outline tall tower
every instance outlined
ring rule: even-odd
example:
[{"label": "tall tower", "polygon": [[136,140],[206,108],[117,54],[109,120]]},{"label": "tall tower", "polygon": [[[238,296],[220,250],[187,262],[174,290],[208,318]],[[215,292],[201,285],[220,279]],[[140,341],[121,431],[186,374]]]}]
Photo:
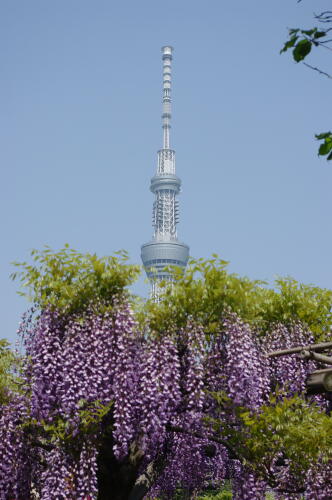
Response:
[{"label": "tall tower", "polygon": [[161,280],[172,280],[172,274],[164,269],[169,266],[178,266],[184,270],[189,256],[189,247],[185,244],[178,241],[176,225],[179,221],[179,209],[177,197],[180,191],[181,181],[176,175],[175,166],[175,151],[170,148],[171,94],[171,67],[173,48],[165,45],[162,49],[163,71],[162,121],[163,137],[163,144],[162,149],[158,151],[157,173],[152,177],[150,189],[155,196],[152,221],[154,232],[152,240],[141,247],[141,258],[152,287],[151,295],[153,299],[158,299],[158,286]]}]

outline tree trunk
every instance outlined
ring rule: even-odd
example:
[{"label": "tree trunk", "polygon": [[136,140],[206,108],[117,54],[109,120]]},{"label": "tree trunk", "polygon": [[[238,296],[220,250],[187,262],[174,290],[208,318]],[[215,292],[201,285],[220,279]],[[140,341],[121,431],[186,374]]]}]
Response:
[{"label": "tree trunk", "polygon": [[114,456],[113,449],[113,442],[112,435],[103,439],[103,442],[98,454],[97,462],[98,468],[97,476],[98,482],[98,500],[142,500],[150,488],[148,477],[144,474],[139,477],[139,468],[144,456],[140,450],[133,444],[128,455],[124,459],[120,461]]}]

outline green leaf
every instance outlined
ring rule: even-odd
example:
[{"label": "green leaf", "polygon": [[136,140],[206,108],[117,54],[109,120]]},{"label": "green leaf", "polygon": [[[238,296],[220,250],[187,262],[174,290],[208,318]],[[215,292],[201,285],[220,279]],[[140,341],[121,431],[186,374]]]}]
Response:
[{"label": "green leaf", "polygon": [[318,31],[314,34],[314,38],[316,39],[326,36],[327,33],[324,31]]},{"label": "green leaf", "polygon": [[322,133],[315,136],[317,140],[323,140],[324,142],[320,145],[318,153],[319,156],[324,156],[328,155],[326,159],[330,161],[332,158],[332,133],[330,132],[325,132],[327,133]]},{"label": "green leaf", "polygon": [[288,49],[294,46],[299,37],[297,36],[293,36],[290,40],[286,42],[284,46],[280,51],[280,53],[286,52]]},{"label": "green leaf", "polygon": [[301,34],[302,33],[308,36],[312,36],[317,30],[317,28],[312,28],[314,29],[306,30],[301,30]]},{"label": "green leaf", "polygon": [[328,141],[326,138],[324,143],[320,145],[318,154],[321,156],[323,156],[329,154],[332,149],[332,141]]},{"label": "green leaf", "polygon": [[330,132],[328,132],[317,134],[316,133],[315,137],[317,140],[321,140],[329,137],[332,137],[332,132],[328,131]]},{"label": "green leaf", "polygon": [[312,42],[306,39],[304,39],[297,43],[297,44],[293,51],[293,57],[296,62],[300,62],[301,61],[310,53],[312,46]]}]

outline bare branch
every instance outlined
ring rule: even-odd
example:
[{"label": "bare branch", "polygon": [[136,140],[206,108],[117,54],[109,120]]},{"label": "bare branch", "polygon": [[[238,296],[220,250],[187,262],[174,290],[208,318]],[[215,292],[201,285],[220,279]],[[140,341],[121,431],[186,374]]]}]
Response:
[{"label": "bare branch", "polygon": [[316,18],[319,22],[326,23],[331,23],[332,21],[332,11],[324,11],[319,14],[314,14],[315,20]]},{"label": "bare branch", "polygon": [[326,45],[322,42],[317,42],[319,46],[324,47],[326,49],[330,51],[332,51],[332,48]]},{"label": "bare branch", "polygon": [[325,76],[330,79],[332,79],[332,76],[329,74],[323,71],[316,67],[312,66],[309,64],[305,62],[303,62],[304,65],[313,70],[318,72],[320,74]]},{"label": "bare branch", "polygon": [[329,40],[321,41],[320,44],[323,44],[321,45],[326,44],[327,44],[332,42],[332,39],[327,39]]}]

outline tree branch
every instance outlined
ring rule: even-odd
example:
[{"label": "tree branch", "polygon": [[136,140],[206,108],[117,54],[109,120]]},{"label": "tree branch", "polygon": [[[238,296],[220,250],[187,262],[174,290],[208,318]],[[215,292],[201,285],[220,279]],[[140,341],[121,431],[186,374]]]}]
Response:
[{"label": "tree branch", "polygon": [[314,16],[319,22],[326,23],[331,23],[332,21],[332,11],[324,11],[319,14],[314,14]]},{"label": "tree branch", "polygon": [[304,65],[313,70],[318,72],[320,74],[325,76],[330,79],[332,79],[332,76],[329,74],[323,71],[316,67],[312,66],[309,64],[305,62],[303,62]]},{"label": "tree branch", "polygon": [[332,51],[332,48],[326,45],[322,42],[317,42],[318,44],[319,45],[324,48],[330,51]]},{"label": "tree branch", "polygon": [[128,500],[142,500],[146,495],[150,489],[153,484],[155,477],[154,463],[152,461],[147,467],[145,471],[138,477],[132,490],[130,493]]},{"label": "tree branch", "polygon": [[167,424],[166,429],[173,432],[186,434],[197,438],[211,441],[223,446],[229,451],[231,459],[236,459],[242,462],[243,460],[235,451],[233,447],[226,441],[222,439],[208,435],[195,431],[191,431],[175,425]]}]

